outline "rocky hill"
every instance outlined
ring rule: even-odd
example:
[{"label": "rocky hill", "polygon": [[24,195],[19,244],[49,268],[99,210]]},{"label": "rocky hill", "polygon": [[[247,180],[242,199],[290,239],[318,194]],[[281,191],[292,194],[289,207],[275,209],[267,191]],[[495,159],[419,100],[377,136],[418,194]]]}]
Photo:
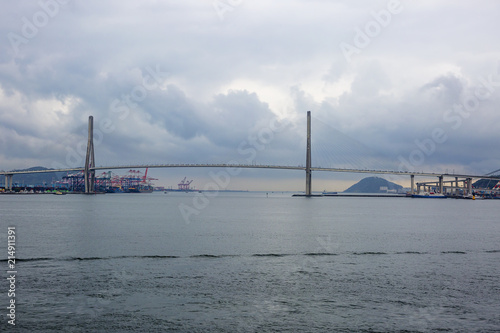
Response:
[{"label": "rocky hill", "polygon": [[[33,174],[29,174],[13,175],[13,184],[17,183],[21,185],[35,185],[50,184],[54,181],[59,181],[66,174],[62,172],[49,172],[47,173]],[[19,170],[8,170],[11,171],[28,171],[47,170],[51,170],[44,167],[36,166],[31,168]],[[0,186],[4,186],[5,181],[5,177],[0,176]]]},{"label": "rocky hill", "polygon": [[[473,183],[473,187],[476,188],[481,188],[486,189],[484,188],[491,189],[497,185],[498,181],[497,180],[485,179],[481,179]],[[495,176],[500,177],[500,175],[492,175]]]},{"label": "rocky hill", "polygon": [[343,192],[346,193],[385,193],[389,190],[395,190],[397,191],[402,190],[402,186],[379,177],[366,177]]}]

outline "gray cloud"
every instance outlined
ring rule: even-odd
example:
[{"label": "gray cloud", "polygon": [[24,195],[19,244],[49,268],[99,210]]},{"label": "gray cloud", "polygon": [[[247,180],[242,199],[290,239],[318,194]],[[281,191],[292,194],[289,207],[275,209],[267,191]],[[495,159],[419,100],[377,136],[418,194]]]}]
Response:
[{"label": "gray cloud", "polygon": [[156,91],[149,93],[146,99],[141,105],[142,109],[150,116],[150,121],[154,123],[158,123],[168,131],[173,134],[187,140],[202,134],[205,130],[206,125],[200,118],[195,106],[179,88],[173,85],[168,85],[164,91]]}]

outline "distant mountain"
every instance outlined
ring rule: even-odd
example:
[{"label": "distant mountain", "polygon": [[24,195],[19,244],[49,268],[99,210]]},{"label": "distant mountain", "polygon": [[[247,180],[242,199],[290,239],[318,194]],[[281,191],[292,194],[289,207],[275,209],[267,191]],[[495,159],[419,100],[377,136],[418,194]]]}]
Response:
[{"label": "distant mountain", "polygon": [[[497,180],[485,179],[480,179],[472,184],[474,188],[492,189],[498,182]],[[500,177],[500,175],[493,175],[493,177]]]},{"label": "distant mountain", "polygon": [[345,189],[344,193],[385,193],[389,190],[395,190],[399,191],[403,188],[402,186],[386,180],[382,178],[378,177],[369,177],[363,179],[346,190]]},{"label": "distant mountain", "polygon": [[[21,185],[41,185],[45,183],[50,185],[53,181],[60,181],[65,174],[64,172],[47,172],[49,173],[29,174],[13,175],[13,184],[17,183]],[[30,171],[47,170],[51,170],[42,166],[37,166],[31,168],[19,170],[8,170],[11,171]],[[0,176],[0,185],[4,186],[5,181],[5,177]]]}]

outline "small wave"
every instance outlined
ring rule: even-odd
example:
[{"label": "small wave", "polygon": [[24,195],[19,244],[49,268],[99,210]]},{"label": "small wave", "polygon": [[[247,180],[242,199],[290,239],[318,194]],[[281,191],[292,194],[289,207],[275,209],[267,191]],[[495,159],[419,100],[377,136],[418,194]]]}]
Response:
[{"label": "small wave", "polygon": [[358,255],[386,255],[389,253],[383,252],[374,252],[369,251],[365,252],[354,252],[351,254]]},{"label": "small wave", "polygon": [[466,252],[462,251],[442,251],[441,254],[467,254]]},{"label": "small wave", "polygon": [[308,275],[312,275],[311,272],[304,270],[299,270],[295,272],[298,274]]},{"label": "small wave", "polygon": [[221,255],[217,255],[205,254],[201,254],[199,255],[193,255],[188,257],[191,258],[221,258],[225,256]]},{"label": "small wave", "polygon": [[[179,256],[161,255],[149,255],[147,256],[133,256],[133,258],[138,258],[155,259],[173,259],[180,258]],[[123,257],[126,258],[131,258],[129,257]]]},{"label": "small wave", "polygon": [[[16,262],[26,262],[47,261],[92,261],[103,260],[126,259],[134,258],[139,259],[172,259],[179,258],[178,256],[160,255],[147,255],[143,256],[123,256],[101,257],[71,257],[51,258],[47,257],[33,258],[15,258]],[[7,262],[8,259],[0,259],[0,262]]]},{"label": "small wave", "polygon": [[70,261],[90,261],[99,260],[103,260],[112,259],[109,257],[75,257],[71,258],[66,258],[61,260]]},{"label": "small wave", "polygon": [[428,254],[428,252],[411,251],[405,251],[403,252],[397,252],[394,254],[415,254],[419,255],[424,254]]},{"label": "small wave", "polygon": [[[20,258],[16,258],[15,261],[18,262],[23,262],[40,261],[45,261],[56,260],[53,258],[23,258],[25,259]],[[0,262],[6,262],[9,260],[7,259],[0,259]]]},{"label": "small wave", "polygon": [[483,251],[486,253],[500,253],[500,250],[486,250],[488,251]]},{"label": "small wave", "polygon": [[286,254],[279,254],[273,253],[269,253],[267,254],[254,254],[251,256],[256,257],[283,257],[288,255]]},{"label": "small wave", "polygon": [[123,256],[101,257],[73,257],[60,259],[60,260],[71,261],[83,261],[104,260],[125,259],[172,259],[179,258],[178,256],[162,255],[151,255],[137,256],[131,255],[133,256]]},{"label": "small wave", "polygon": [[306,253],[303,255],[308,256],[335,256],[339,254],[337,253],[327,253],[320,252],[316,253]]}]

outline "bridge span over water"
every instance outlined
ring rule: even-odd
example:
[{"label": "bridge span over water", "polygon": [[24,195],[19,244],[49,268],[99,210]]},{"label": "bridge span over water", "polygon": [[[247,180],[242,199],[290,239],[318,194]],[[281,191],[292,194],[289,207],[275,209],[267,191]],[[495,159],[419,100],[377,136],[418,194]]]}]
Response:
[{"label": "bridge span over water", "polygon": [[[267,165],[255,164],[231,164],[225,163],[203,164],[189,164],[139,164],[108,166],[96,166],[88,169],[96,171],[103,170],[134,169],[147,168],[213,168],[242,169],[269,169],[292,170],[298,170],[305,171],[307,167],[301,166]],[[457,174],[425,172],[382,170],[361,169],[339,168],[311,167],[310,171],[320,171],[346,173],[381,174],[387,174],[405,176],[439,177],[440,176],[466,178],[479,178],[496,180],[500,180],[500,177],[496,176],[481,175]],[[31,174],[57,172],[81,172],[86,168],[83,167],[57,169],[37,170],[9,171],[0,171],[0,175],[12,175]]]},{"label": "bridge span over water", "polygon": [[13,175],[55,172],[84,172],[85,180],[85,193],[94,193],[95,171],[102,170],[130,169],[145,168],[215,168],[238,169],[268,169],[291,170],[298,170],[306,172],[306,179],[305,196],[311,196],[312,178],[312,172],[316,171],[349,173],[380,174],[386,174],[411,177],[411,194],[415,190],[414,176],[429,177],[438,177],[436,184],[440,189],[440,193],[443,193],[444,177],[453,177],[456,183],[457,189],[459,180],[464,183],[464,187],[471,193],[472,179],[482,178],[483,179],[500,180],[500,176],[482,175],[456,174],[428,172],[381,170],[338,168],[312,167],[311,163],[311,115],[309,110],[307,113],[307,135],[306,158],[306,166],[265,165],[255,164],[237,164],[225,163],[203,164],[148,164],[140,165],[136,164],[111,166],[95,166],[93,138],[93,116],[89,117],[88,139],[86,159],[86,163],[83,167],[40,170],[8,171],[0,171],[0,175],[5,175],[5,186],[6,190],[12,190],[12,179]]}]

